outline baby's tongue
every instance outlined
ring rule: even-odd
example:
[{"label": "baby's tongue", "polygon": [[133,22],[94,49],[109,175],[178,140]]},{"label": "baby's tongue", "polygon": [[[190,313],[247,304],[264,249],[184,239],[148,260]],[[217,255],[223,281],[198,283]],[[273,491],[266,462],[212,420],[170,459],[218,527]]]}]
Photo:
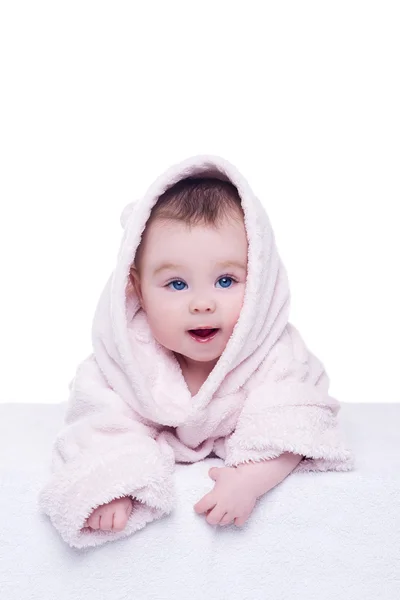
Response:
[{"label": "baby's tongue", "polygon": [[192,330],[194,334],[200,337],[206,337],[211,334],[214,330],[212,329],[199,329],[195,330]]}]

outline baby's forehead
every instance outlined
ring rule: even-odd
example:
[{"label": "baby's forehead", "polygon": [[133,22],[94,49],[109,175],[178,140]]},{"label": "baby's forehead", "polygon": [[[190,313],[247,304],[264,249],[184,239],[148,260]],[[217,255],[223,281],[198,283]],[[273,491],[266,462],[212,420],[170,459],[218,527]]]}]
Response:
[{"label": "baby's forehead", "polygon": [[170,245],[164,248],[160,245],[157,249],[153,250],[149,247],[143,260],[147,272],[155,276],[170,271],[182,270],[184,272],[208,272],[213,273],[217,270],[234,271],[239,273],[247,271],[247,255],[246,248],[241,248],[233,245],[229,246],[224,244],[217,246],[208,246],[208,247],[192,245],[183,251],[181,246],[174,247]]},{"label": "baby's forehead", "polygon": [[144,232],[147,236],[151,233],[154,235],[164,232],[172,233],[175,235],[183,235],[187,236],[196,232],[207,232],[212,233],[216,236],[220,236],[235,232],[239,229],[245,230],[244,223],[244,219],[240,216],[235,215],[233,216],[227,216],[215,223],[197,222],[193,223],[184,221],[179,219],[162,219],[158,218],[153,221],[150,221],[146,224]]},{"label": "baby's forehead", "polygon": [[236,222],[226,222],[218,226],[202,224],[189,225],[185,223],[176,221],[178,222],[158,223],[152,223],[149,227],[145,235],[146,241],[145,240],[146,251],[163,251],[165,247],[178,248],[183,252],[190,250],[195,247],[204,249],[206,253],[209,248],[223,247],[225,250],[237,246],[242,247],[247,246],[247,237],[244,225]]},{"label": "baby's forehead", "polygon": [[237,220],[228,219],[218,225],[196,224],[188,224],[184,222],[175,220],[162,221],[157,220],[150,223],[142,238],[140,246],[140,257],[146,263],[157,264],[161,261],[178,264],[184,258],[200,264],[207,262],[230,261],[245,262],[247,255],[247,238],[244,224]]}]

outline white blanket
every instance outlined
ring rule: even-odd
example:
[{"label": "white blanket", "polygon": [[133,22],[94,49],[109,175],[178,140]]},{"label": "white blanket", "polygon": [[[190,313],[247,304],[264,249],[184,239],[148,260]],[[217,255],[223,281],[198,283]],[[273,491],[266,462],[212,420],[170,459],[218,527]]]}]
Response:
[{"label": "white blanket", "polygon": [[176,465],[173,477],[177,488],[177,504],[171,514],[150,524],[135,535],[96,548],[74,549],[65,544],[47,517],[39,513],[36,496],[48,476],[45,464],[55,436],[65,417],[66,403],[55,405],[0,405],[0,600],[146,600],[153,599],[228,600],[397,600],[400,596],[400,444],[399,437],[400,405],[343,404],[339,417],[356,456],[355,470],[348,472],[295,472],[261,499],[244,527],[213,527],[193,511],[193,504],[210,489],[212,482],[207,474],[208,467],[222,465],[220,459],[210,459],[189,465]]}]

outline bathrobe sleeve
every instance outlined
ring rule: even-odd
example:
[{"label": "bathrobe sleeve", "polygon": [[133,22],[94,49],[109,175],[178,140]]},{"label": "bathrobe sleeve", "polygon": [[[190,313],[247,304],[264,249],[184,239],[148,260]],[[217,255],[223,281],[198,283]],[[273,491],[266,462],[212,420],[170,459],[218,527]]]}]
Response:
[{"label": "bathrobe sleeve", "polygon": [[337,418],[340,407],[339,402],[328,394],[329,379],[322,364],[306,347],[299,332],[289,323],[283,334],[272,349],[267,359],[247,387],[247,396],[234,431],[225,441],[225,466],[231,466],[274,458],[286,452],[302,455],[302,459],[293,471],[348,471],[354,468],[354,456],[347,446]]},{"label": "bathrobe sleeve", "polygon": [[[142,528],[148,523],[171,512],[174,501],[173,485],[174,455],[172,449],[161,440],[157,441],[155,429],[139,422],[130,406],[109,387],[93,354],[79,365],[75,378],[71,384],[64,428],[57,434],[52,453],[51,476],[39,494],[39,508],[47,515],[64,540],[72,547],[80,548],[99,545],[105,542],[125,537]],[[93,530],[84,527],[84,522],[96,507],[123,496],[136,498],[130,518],[124,530],[120,532]]]}]

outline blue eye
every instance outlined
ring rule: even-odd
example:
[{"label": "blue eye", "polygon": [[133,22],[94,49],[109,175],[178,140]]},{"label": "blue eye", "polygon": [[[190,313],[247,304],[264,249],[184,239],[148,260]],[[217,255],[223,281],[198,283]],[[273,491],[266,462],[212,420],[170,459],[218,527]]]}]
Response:
[{"label": "blue eye", "polygon": [[184,286],[186,285],[185,283],[179,280],[175,280],[171,282],[166,286],[169,287],[172,285],[174,285],[174,289],[178,291],[182,291],[183,288],[181,287],[177,288],[176,286],[175,288],[175,284],[180,284]]},{"label": "blue eye", "polygon": [[[171,289],[171,285],[175,291],[181,291],[185,288],[186,284],[181,280],[174,280],[170,282],[164,287]],[[223,289],[227,289],[231,287],[233,282],[236,281],[232,277],[228,276],[224,276],[219,278],[218,282],[221,282],[221,286]]]},{"label": "blue eye", "polygon": [[[224,284],[221,284],[221,288],[222,287],[226,289],[230,287],[231,287],[231,282],[233,282],[233,280],[231,277],[225,276],[227,277],[222,277],[217,281],[221,282],[225,282],[224,283]],[[226,282],[229,285],[225,285]]]}]

